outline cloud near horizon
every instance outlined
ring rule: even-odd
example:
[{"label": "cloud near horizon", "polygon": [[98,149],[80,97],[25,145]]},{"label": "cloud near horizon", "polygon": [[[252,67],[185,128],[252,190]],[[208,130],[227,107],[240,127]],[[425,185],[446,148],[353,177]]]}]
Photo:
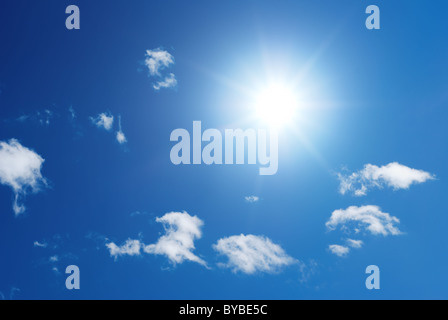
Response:
[{"label": "cloud near horizon", "polygon": [[26,209],[22,201],[29,192],[36,193],[48,184],[46,180],[42,175],[41,170],[45,160],[39,155],[33,151],[23,146],[16,139],[12,139],[7,142],[0,141],[0,183],[9,187],[13,190],[14,194],[13,210],[16,216],[24,213]]},{"label": "cloud near horizon", "polygon": [[405,189],[409,189],[411,185],[423,183],[429,180],[434,180],[435,176],[432,174],[424,171],[410,168],[396,162],[380,167],[370,164],[365,165],[363,169],[357,172],[347,175],[339,173],[338,176],[340,183],[339,192],[344,195],[349,192],[358,197],[366,196],[368,191],[373,188],[383,188],[386,186],[392,188],[394,190]]},{"label": "cloud near horizon", "polygon": [[220,266],[231,269],[234,273],[241,272],[247,274],[252,274],[259,272],[273,273],[277,272],[282,268],[299,262],[297,260],[287,255],[283,249],[278,245],[273,243],[270,239],[263,236],[247,235],[240,235],[221,239],[212,247],[219,253],[227,257],[228,263],[221,263]]}]

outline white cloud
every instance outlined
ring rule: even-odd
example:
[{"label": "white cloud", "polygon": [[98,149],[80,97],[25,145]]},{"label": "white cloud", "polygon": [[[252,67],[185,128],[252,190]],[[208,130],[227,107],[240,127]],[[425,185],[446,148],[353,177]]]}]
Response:
[{"label": "white cloud", "polygon": [[122,144],[126,143],[127,141],[127,140],[123,132],[122,131],[118,131],[116,134],[116,138],[119,143]]},{"label": "white cloud", "polygon": [[347,239],[347,244],[351,247],[357,249],[358,249],[362,248],[363,244],[364,244],[362,240],[359,240]]},{"label": "white cloud", "polygon": [[198,263],[204,266],[207,266],[206,262],[194,254],[193,251],[195,248],[193,240],[200,239],[202,235],[201,228],[204,222],[195,216],[192,216],[185,212],[173,212],[165,214],[163,217],[155,219],[156,221],[163,224],[165,229],[165,235],[161,236],[155,244],[146,245],[138,240],[128,240],[122,246],[118,246],[114,243],[107,243],[106,246],[109,250],[111,256],[115,258],[126,255],[131,256],[137,256],[144,252],[148,254],[161,255],[165,256],[174,264],[180,264],[187,260]]},{"label": "white cloud", "polygon": [[109,249],[110,255],[116,259],[117,257],[125,255],[133,256],[137,256],[141,254],[141,249],[144,245],[138,240],[134,240],[128,239],[122,246],[118,246],[114,243],[107,243],[106,246]]},{"label": "white cloud", "polygon": [[114,116],[109,113],[102,113],[95,117],[96,118],[90,117],[90,118],[93,124],[94,124],[99,128],[103,128],[108,131],[110,131],[112,128],[114,120]]},{"label": "white cloud", "polygon": [[353,223],[357,225],[357,228],[364,228],[372,234],[375,235],[381,235],[385,236],[392,235],[400,235],[401,231],[395,226],[400,223],[399,219],[387,213],[383,213],[379,207],[370,205],[371,206],[361,206],[363,207],[352,206],[344,210],[337,210],[333,212],[331,218],[326,224],[327,228],[331,230],[335,230],[340,225],[345,228],[347,228],[347,224]]},{"label": "white cloud", "polygon": [[408,189],[411,185],[416,184],[423,183],[429,180],[433,180],[435,176],[427,172],[421,170],[413,169],[395,162],[381,167],[369,164],[365,165],[363,169],[348,175],[339,174],[340,186],[339,190],[341,194],[346,194],[347,192],[351,192],[356,196],[365,196],[370,188],[382,188],[385,186],[393,188],[394,190],[403,189]]},{"label": "white cloud", "polygon": [[259,201],[261,199],[257,196],[247,196],[246,198],[245,196],[245,201],[250,203],[254,203]]},{"label": "white cloud", "polygon": [[48,243],[45,242],[41,243],[39,241],[35,241],[33,245],[35,246],[33,247],[46,248],[48,247]]},{"label": "white cloud", "polygon": [[40,171],[45,160],[39,155],[33,151],[23,146],[16,140],[13,139],[8,142],[0,141],[0,183],[11,187],[15,195],[15,199],[13,205],[13,209],[16,215],[19,215],[25,212],[25,207],[20,200],[30,191],[35,193],[40,191],[42,186],[46,186],[46,181]]},{"label": "white cloud", "polygon": [[163,88],[172,88],[177,86],[177,81],[176,77],[174,73],[167,73],[163,74],[162,71],[171,67],[174,63],[174,57],[168,52],[159,48],[152,50],[147,50],[145,60],[145,64],[149,71],[149,76],[152,78],[158,80],[153,84],[153,88],[157,91]]},{"label": "white cloud", "polygon": [[169,67],[170,65],[174,64],[174,57],[168,52],[159,48],[152,50],[147,50],[146,53],[145,65],[148,67],[149,73],[152,76],[160,76],[160,71],[164,69]]},{"label": "white cloud", "polygon": [[145,247],[144,251],[149,254],[164,255],[174,264],[182,263],[186,260],[198,263],[206,267],[206,262],[191,252],[195,249],[194,240],[202,237],[201,227],[203,226],[203,221],[196,216],[192,216],[185,212],[172,212],[166,214],[162,217],[156,219],[156,221],[163,224],[165,229],[166,234],[160,238],[156,244],[152,244]]},{"label": "white cloud", "polygon": [[283,249],[278,245],[274,244],[270,239],[262,236],[247,235],[240,235],[221,239],[213,246],[216,251],[223,255],[227,256],[229,262],[221,265],[231,269],[235,272],[242,272],[248,274],[253,274],[257,272],[266,272],[270,273],[278,271],[282,267],[290,265],[298,261],[287,255]]},{"label": "white cloud", "polygon": [[344,257],[345,256],[350,252],[350,248],[344,246],[338,245],[330,245],[329,248],[330,252],[340,257]]},{"label": "white cloud", "polygon": [[174,74],[172,73],[169,74],[169,75],[165,77],[163,81],[159,81],[154,84],[153,87],[154,89],[158,91],[159,90],[162,88],[169,88],[177,86],[177,80]]},{"label": "white cloud", "polygon": [[122,130],[121,121],[121,116],[119,116],[119,129],[116,134],[116,138],[119,144],[123,144],[127,142],[126,136],[124,134]]},{"label": "white cloud", "polygon": [[59,261],[59,257],[56,255],[52,256],[49,258],[49,260],[50,262],[55,263]]}]

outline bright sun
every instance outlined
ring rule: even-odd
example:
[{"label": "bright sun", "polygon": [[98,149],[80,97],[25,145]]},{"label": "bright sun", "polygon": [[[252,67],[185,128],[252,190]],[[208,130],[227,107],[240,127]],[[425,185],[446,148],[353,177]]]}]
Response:
[{"label": "bright sun", "polygon": [[261,91],[261,92],[256,99],[255,108],[257,118],[271,127],[277,128],[277,129],[289,124],[294,120],[298,107],[298,100],[292,89],[289,88],[283,85],[272,85]]}]

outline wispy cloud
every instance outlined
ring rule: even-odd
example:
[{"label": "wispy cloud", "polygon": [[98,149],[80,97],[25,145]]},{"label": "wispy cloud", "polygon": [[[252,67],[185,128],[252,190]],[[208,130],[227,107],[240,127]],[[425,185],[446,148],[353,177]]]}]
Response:
[{"label": "wispy cloud", "polygon": [[260,198],[257,196],[246,196],[245,199],[246,202],[250,203],[254,203],[259,202]]},{"label": "wispy cloud", "polygon": [[429,180],[432,180],[436,177],[432,174],[421,170],[411,168],[395,162],[381,167],[370,164],[365,165],[363,169],[348,175],[340,173],[338,175],[340,182],[339,190],[341,194],[345,194],[349,192],[357,196],[365,196],[370,189],[375,188],[382,188],[386,186],[395,189],[393,190],[404,189],[408,189],[411,185],[416,184],[423,183]]},{"label": "wispy cloud", "polygon": [[171,67],[175,63],[174,58],[169,52],[158,48],[153,50],[147,50],[145,58],[145,65],[148,69],[149,73],[149,77],[157,81],[153,84],[153,88],[157,91],[163,88],[172,88],[177,86],[177,80],[174,73],[165,74],[162,72]]},{"label": "wispy cloud", "polygon": [[154,89],[158,91],[159,90],[162,88],[169,88],[177,86],[177,80],[174,74],[172,73],[171,73],[167,76],[161,81],[156,82],[153,86]]},{"label": "wispy cloud", "polygon": [[44,242],[35,241],[33,245],[35,246],[33,247],[46,248],[48,247],[48,243]]},{"label": "wispy cloud", "polygon": [[41,170],[44,160],[42,157],[33,151],[23,146],[15,139],[12,139],[8,142],[0,141],[0,183],[11,187],[15,196],[13,207],[16,216],[24,213],[26,208],[20,201],[26,196],[28,192],[38,193],[42,187],[47,185],[46,179],[41,175]]},{"label": "wispy cloud", "polygon": [[95,125],[99,128],[105,129],[105,130],[109,131],[112,129],[114,121],[114,116],[107,112],[103,113],[100,113],[98,116],[94,117],[90,117],[90,119],[94,125]]},{"label": "wispy cloud", "polygon": [[14,300],[14,298],[16,295],[17,294],[21,292],[22,291],[18,288],[14,287],[12,287],[10,291],[10,300]]},{"label": "wispy cloud", "polygon": [[400,222],[399,219],[387,213],[382,212],[378,206],[369,205],[360,207],[352,206],[344,210],[342,209],[334,211],[326,225],[329,230],[335,230],[339,225],[346,230],[353,224],[360,229],[364,229],[374,235],[381,235],[385,236],[392,235],[398,235],[402,234],[397,226]]},{"label": "wispy cloud", "polygon": [[46,109],[42,111],[37,111],[31,114],[26,114],[21,116],[16,119],[18,122],[23,123],[30,121],[38,124],[44,126],[49,126],[51,122],[51,121],[54,117],[54,112],[48,109]]},{"label": "wispy cloud", "polygon": [[363,244],[364,244],[362,240],[359,240],[347,239],[347,244],[351,247],[357,249],[358,249],[362,248]]},{"label": "wispy cloud", "polygon": [[273,273],[278,271],[283,267],[296,263],[297,261],[285,253],[285,251],[278,245],[273,243],[270,239],[263,236],[247,235],[240,235],[221,239],[213,246],[216,251],[228,258],[228,262],[220,265],[230,269],[235,273],[240,272],[247,274],[253,274],[257,272],[262,272]]}]

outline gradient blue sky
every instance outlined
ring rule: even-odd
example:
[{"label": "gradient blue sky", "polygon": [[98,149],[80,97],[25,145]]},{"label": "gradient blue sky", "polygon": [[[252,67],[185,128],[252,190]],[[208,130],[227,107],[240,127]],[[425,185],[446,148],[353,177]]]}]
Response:
[{"label": "gradient blue sky", "polygon": [[[447,4],[422,1],[296,1],[94,1],[39,1],[7,0],[0,3],[0,141],[16,139],[45,159],[41,172],[48,181],[48,187],[25,198],[26,212],[16,218],[12,209],[13,191],[7,186],[0,186],[0,290],[5,298],[28,299],[381,299],[447,298],[447,189],[448,45]],[[257,166],[174,166],[170,161],[170,131],[181,127],[191,131],[193,120],[201,120],[205,128],[252,128],[257,124],[247,121],[247,93],[275,79],[294,84],[306,104],[301,121],[280,133],[279,172],[274,176],[259,176]],[[128,239],[140,239],[146,244],[154,243],[165,231],[155,219],[173,211],[184,211],[203,220],[202,238],[195,241],[195,253],[207,262],[209,269],[189,261],[174,266],[165,256],[111,257],[105,245],[106,238],[120,245]],[[263,235],[282,247],[288,255],[300,261],[273,274],[260,272],[248,275],[218,265],[226,260],[211,247],[220,239],[239,234]],[[363,233],[364,247],[340,258],[327,249],[330,244],[343,244],[347,236],[339,230],[330,232],[325,225],[334,210],[373,204],[400,220],[402,235],[384,237]],[[365,198],[340,194],[337,173],[346,168],[353,173],[367,164],[382,166],[395,162],[436,175],[436,179],[412,186],[408,190],[372,189]],[[178,87],[156,91],[144,63],[146,50],[160,48],[169,51],[176,61],[168,70],[176,75]],[[93,125],[91,119],[104,111],[120,117],[128,143],[119,145],[114,135]],[[73,263],[81,268],[81,291],[66,291],[64,269]],[[365,28],[365,8],[372,3],[381,8],[381,30],[371,32]],[[381,268],[381,290],[373,292],[365,289],[365,267],[374,264]],[[81,9],[81,30],[69,31],[65,28],[65,8],[74,3]],[[52,112],[48,124],[39,122],[45,109]],[[261,201],[249,204],[244,197],[256,195]],[[46,243],[46,248],[35,247],[33,242]],[[77,114],[73,120],[70,108]]]}]

